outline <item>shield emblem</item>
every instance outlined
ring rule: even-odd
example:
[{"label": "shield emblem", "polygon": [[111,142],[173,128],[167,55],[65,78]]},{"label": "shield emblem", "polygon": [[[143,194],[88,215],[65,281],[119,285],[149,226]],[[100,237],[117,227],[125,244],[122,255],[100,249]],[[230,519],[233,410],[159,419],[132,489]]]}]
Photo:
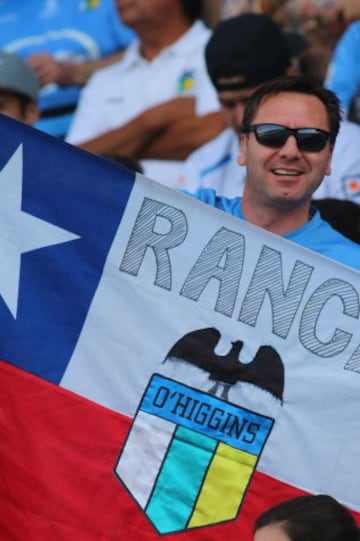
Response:
[{"label": "shield emblem", "polygon": [[159,374],[154,374],[151,379],[140,403],[129,434],[121,453],[115,469],[117,476],[160,534],[167,534],[234,520],[238,515],[248,486],[274,422],[272,418],[262,415]]}]

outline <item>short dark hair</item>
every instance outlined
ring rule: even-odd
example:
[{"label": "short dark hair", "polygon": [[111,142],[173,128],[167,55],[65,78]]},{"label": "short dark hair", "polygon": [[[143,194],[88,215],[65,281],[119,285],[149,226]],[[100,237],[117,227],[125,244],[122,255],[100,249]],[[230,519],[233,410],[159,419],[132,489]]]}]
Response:
[{"label": "short dark hair", "polygon": [[276,524],[280,526],[292,541],[359,541],[360,537],[359,528],[356,523],[355,519],[347,508],[342,505],[335,499],[328,495],[307,495],[287,500],[273,507],[261,515],[256,521],[254,527],[254,532],[263,527]]},{"label": "short dark hair", "polygon": [[340,104],[336,94],[304,76],[282,76],[266,82],[256,89],[249,99],[244,111],[243,120],[243,131],[246,132],[250,126],[263,100],[284,92],[291,92],[309,95],[317,97],[324,105],[326,109],[329,127],[329,131],[331,135],[330,140],[332,144],[334,144],[340,128],[341,114]]},{"label": "short dark hair", "polygon": [[184,13],[187,19],[190,23],[192,23],[198,19],[202,18],[203,14],[203,0],[180,0],[180,3],[182,7]]}]

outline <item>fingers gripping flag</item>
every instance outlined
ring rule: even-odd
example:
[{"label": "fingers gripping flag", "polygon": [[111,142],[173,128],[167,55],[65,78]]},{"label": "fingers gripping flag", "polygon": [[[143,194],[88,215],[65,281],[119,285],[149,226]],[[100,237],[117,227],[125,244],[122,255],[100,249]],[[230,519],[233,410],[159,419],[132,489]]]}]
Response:
[{"label": "fingers gripping flag", "polygon": [[1,255],[0,278],[0,538],[18,541],[43,539],[89,541],[151,540],[162,539],[251,541],[254,518],[272,504],[300,494],[324,492],[336,496],[359,518],[359,420],[357,416],[360,386],[359,274],[171,190],[119,166],[90,155],[4,117],[0,126],[0,243]]}]

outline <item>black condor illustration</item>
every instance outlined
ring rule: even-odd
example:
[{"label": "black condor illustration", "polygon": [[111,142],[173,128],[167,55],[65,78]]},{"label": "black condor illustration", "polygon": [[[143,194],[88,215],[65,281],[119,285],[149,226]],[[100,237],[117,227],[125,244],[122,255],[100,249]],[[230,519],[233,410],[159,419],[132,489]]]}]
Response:
[{"label": "black condor illustration", "polygon": [[270,393],[278,400],[283,401],[284,381],[284,365],[279,355],[274,348],[268,345],[260,345],[252,361],[248,363],[242,363],[239,356],[244,344],[241,340],[234,341],[228,354],[223,356],[215,354],[215,348],[219,341],[221,334],[216,328],[206,328],[193,331],[185,335],[174,344],[163,363],[175,360],[192,364],[207,372],[210,380],[215,381],[208,393],[215,395],[222,387],[222,398],[227,400],[229,389],[238,382],[245,382],[256,386]]}]

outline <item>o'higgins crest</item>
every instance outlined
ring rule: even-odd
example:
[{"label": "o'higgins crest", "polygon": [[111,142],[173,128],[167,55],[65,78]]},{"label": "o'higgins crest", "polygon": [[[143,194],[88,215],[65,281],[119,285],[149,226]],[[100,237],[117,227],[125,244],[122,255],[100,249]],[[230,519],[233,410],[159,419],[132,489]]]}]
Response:
[{"label": "o'higgins crest", "polygon": [[[229,521],[237,518],[249,484],[261,454],[274,423],[274,419],[228,401],[228,392],[230,387],[240,381],[262,388],[272,401],[282,404],[284,381],[284,370],[282,360],[271,346],[261,346],[252,362],[244,364],[237,359],[243,343],[237,340],[227,356],[217,356],[213,350],[221,335],[216,329],[209,328],[191,332],[180,339],[171,349],[162,365],[164,369],[153,375],[145,391],[115,469],[116,474],[125,487],[160,534],[167,534]],[[210,385],[208,390],[199,389],[166,375],[166,367],[174,363],[183,364],[185,371],[190,364],[203,374]],[[267,366],[265,373],[269,378],[264,377],[262,369],[264,360]]]}]

